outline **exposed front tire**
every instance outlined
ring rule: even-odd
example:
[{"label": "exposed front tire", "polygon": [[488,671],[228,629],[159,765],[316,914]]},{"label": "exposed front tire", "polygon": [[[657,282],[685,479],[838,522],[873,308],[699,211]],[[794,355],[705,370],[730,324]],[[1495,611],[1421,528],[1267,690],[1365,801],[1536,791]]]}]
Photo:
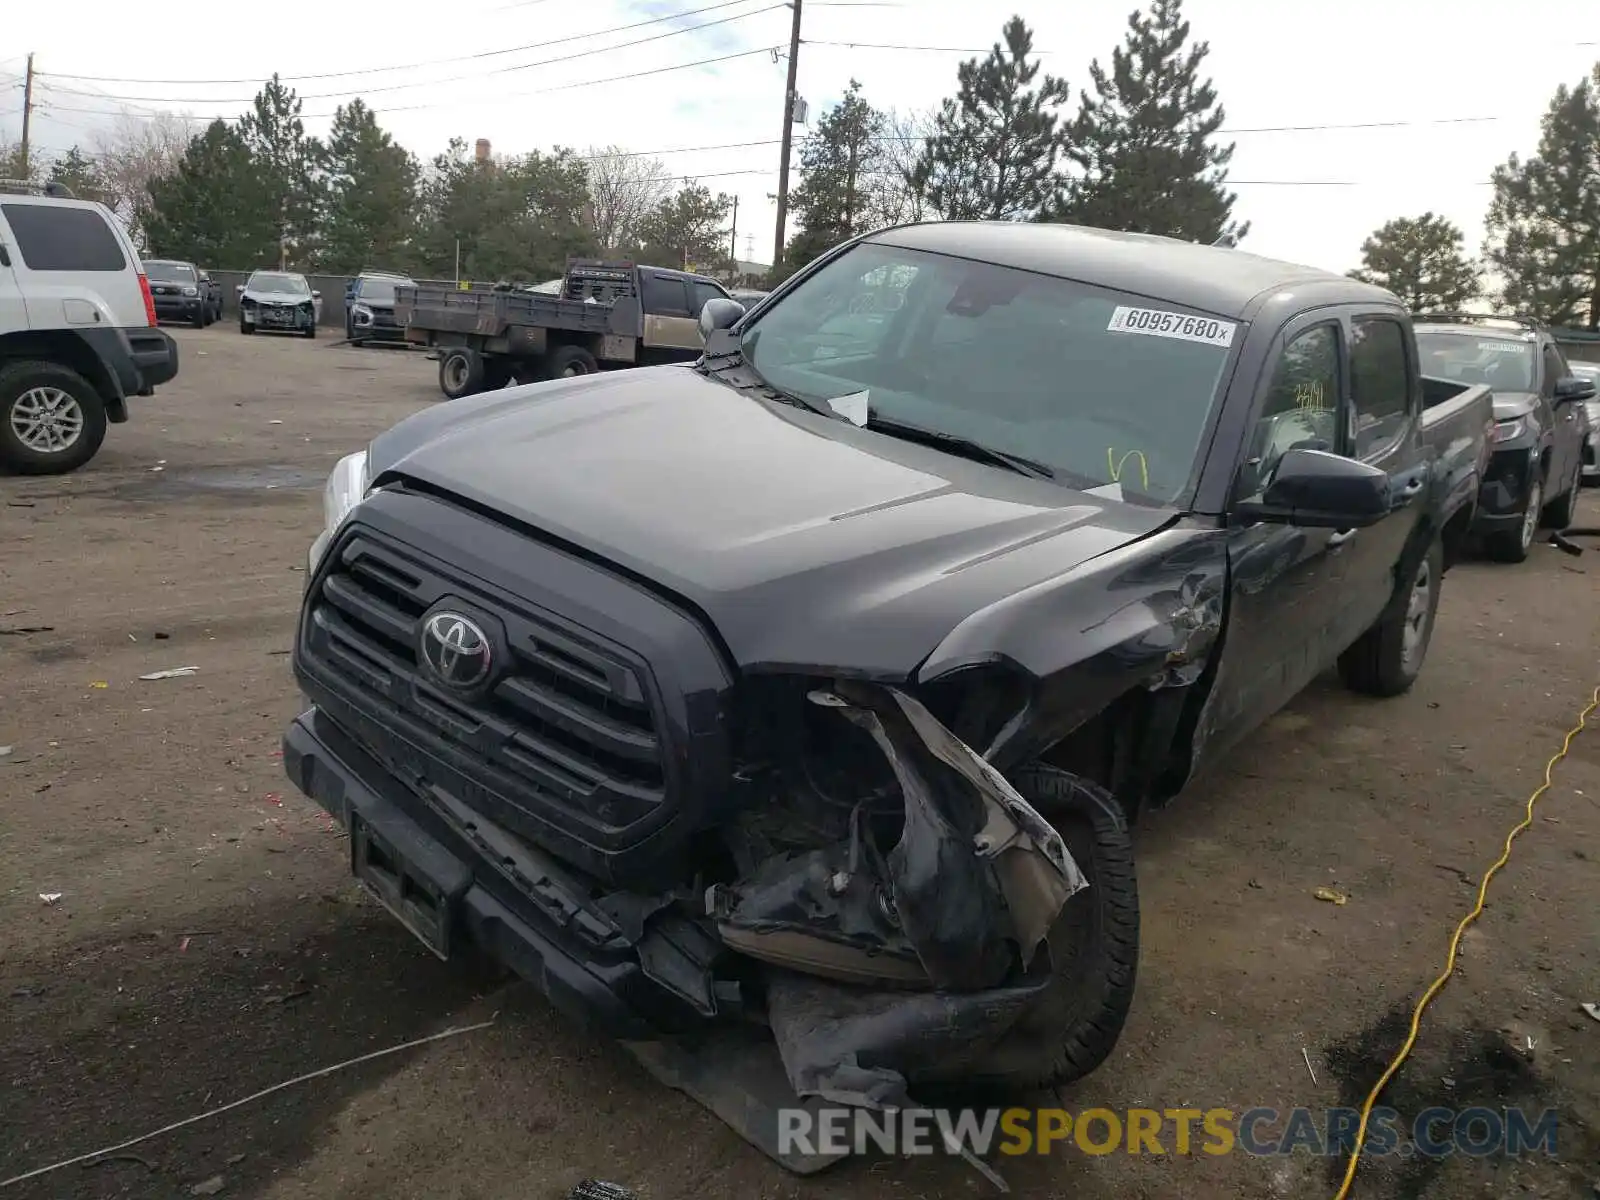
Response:
[{"label": "exposed front tire", "polygon": [[[1060,1086],[1090,1074],[1113,1052],[1128,1016],[1135,990],[1139,945],[1139,907],[1131,834],[1121,805],[1109,792],[1085,779],[1053,767],[1037,764],[1016,771],[1010,778],[1017,791],[1057,829],[1090,886],[1068,899],[1048,937],[1052,974],[1044,994],[1023,1019],[977,1062],[954,1064],[929,1085],[937,1092],[1013,1096],[1020,1090]],[[927,1087],[912,1087],[920,1099]]]},{"label": "exposed front tire", "polygon": [[248,335],[254,334],[255,330],[253,325],[245,321],[241,316],[240,325],[240,330],[241,334]]},{"label": "exposed front tire", "polygon": [[448,399],[462,398],[484,390],[484,364],[482,356],[468,348],[454,347],[443,352],[440,359],[439,374],[440,389]]},{"label": "exposed front tire", "polygon": [[100,448],[107,430],[107,415],[103,401],[92,384],[68,367],[41,361],[19,361],[0,368],[0,467],[25,475],[65,474],[86,464]]},{"label": "exposed front tire", "polygon": [[194,328],[203,329],[207,326],[207,311],[204,304],[197,309],[195,316],[191,319],[191,323]]},{"label": "exposed front tire", "polygon": [[1485,540],[1485,547],[1491,557],[1499,562],[1520,563],[1528,557],[1535,538],[1541,516],[1543,503],[1543,482],[1536,478],[1530,485],[1519,521],[1513,528],[1491,534]]},{"label": "exposed front tire", "polygon": [[1407,691],[1418,677],[1431,641],[1441,589],[1444,557],[1441,540],[1435,535],[1421,561],[1411,567],[1407,583],[1397,593],[1380,619],[1337,660],[1341,678],[1350,689],[1371,696],[1392,697]]},{"label": "exposed front tire", "polygon": [[313,339],[317,337],[317,327],[315,321],[302,332],[304,337]]},{"label": "exposed front tire", "polygon": [[1562,531],[1576,522],[1582,483],[1582,470],[1581,463],[1574,469],[1568,489],[1559,497],[1546,504],[1541,514],[1542,523],[1547,527]]},{"label": "exposed front tire", "polygon": [[558,347],[547,356],[546,363],[547,378],[554,379],[572,377],[597,373],[599,369],[598,362],[589,351],[579,346],[565,345]]}]

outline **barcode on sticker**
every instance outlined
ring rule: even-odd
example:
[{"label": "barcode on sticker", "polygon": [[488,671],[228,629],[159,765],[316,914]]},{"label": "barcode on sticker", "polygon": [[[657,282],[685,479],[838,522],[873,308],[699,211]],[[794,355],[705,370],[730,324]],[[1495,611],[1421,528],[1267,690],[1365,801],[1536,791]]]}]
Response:
[{"label": "barcode on sticker", "polygon": [[1529,345],[1524,343],[1516,343],[1501,341],[1477,342],[1478,349],[1494,352],[1515,353],[1528,353],[1530,349]]},{"label": "barcode on sticker", "polygon": [[1107,327],[1107,331],[1180,339],[1223,347],[1230,346],[1237,327],[1236,323],[1182,313],[1118,305],[1114,310]]}]

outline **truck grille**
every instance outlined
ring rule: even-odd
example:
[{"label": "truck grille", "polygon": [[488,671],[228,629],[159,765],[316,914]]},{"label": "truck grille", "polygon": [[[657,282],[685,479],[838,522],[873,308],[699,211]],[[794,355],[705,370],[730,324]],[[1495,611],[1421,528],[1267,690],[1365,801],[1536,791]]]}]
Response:
[{"label": "truck grille", "polygon": [[[330,551],[335,557],[308,599],[301,653],[362,719],[353,731],[386,758],[406,760],[420,776],[459,790],[467,803],[486,801],[503,816],[554,820],[576,834],[598,833],[604,842],[656,813],[667,800],[667,775],[648,666],[624,649],[604,644],[556,617],[494,593],[486,584],[451,577],[447,568],[426,564],[363,529]],[[487,692],[467,696],[443,686],[418,659],[418,640],[424,614],[446,599],[496,627],[510,656]]]}]

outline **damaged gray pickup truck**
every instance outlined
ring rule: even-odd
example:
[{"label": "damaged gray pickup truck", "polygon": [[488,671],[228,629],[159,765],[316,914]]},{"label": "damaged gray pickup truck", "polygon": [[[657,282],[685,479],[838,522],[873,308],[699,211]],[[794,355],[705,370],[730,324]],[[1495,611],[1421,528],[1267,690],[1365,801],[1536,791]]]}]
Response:
[{"label": "damaged gray pickup truck", "polygon": [[1421,378],[1408,313],[1390,293],[1338,276],[1225,249],[1067,226],[946,223],[884,229],[836,248],[748,312],[729,299],[706,304],[700,361],[498,390],[416,414],[340,463],[329,483],[292,662],[311,706],[285,733],[284,764],[294,784],[348,827],[352,871],[436,955],[485,950],[572,1012],[627,1042],[659,1076],[699,1097],[775,1155],[763,1069],[803,1100],[892,1109],[952,1090],[1017,1093],[1086,1075],[1113,1051],[1134,994],[1139,921],[1130,828],[1330,667],[1372,696],[1403,693],[1423,666],[1445,571],[1471,518],[1493,416],[1488,390]]}]

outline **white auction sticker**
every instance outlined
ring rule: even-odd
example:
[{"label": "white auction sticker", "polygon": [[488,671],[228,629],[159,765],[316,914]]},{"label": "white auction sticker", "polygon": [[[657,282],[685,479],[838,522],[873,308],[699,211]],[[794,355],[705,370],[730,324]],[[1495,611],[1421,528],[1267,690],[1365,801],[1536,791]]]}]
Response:
[{"label": "white auction sticker", "polygon": [[1516,353],[1528,353],[1530,348],[1528,344],[1502,341],[1481,341],[1477,343],[1477,349],[1495,352]]},{"label": "white auction sticker", "polygon": [[1237,323],[1183,313],[1126,306],[1119,306],[1114,309],[1107,327],[1108,331],[1164,337],[1203,343],[1225,348],[1230,346],[1237,327]]}]

